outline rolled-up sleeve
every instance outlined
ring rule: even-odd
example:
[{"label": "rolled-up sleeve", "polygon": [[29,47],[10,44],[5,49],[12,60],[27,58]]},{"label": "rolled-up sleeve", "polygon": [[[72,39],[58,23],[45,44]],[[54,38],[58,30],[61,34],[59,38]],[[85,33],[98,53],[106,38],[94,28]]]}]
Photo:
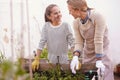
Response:
[{"label": "rolled-up sleeve", "polygon": [[96,13],[95,17],[96,15],[95,20],[95,32],[94,39],[95,49],[95,53],[96,53],[99,54],[97,53],[102,54],[103,52],[103,43],[104,35],[106,28],[106,23],[104,17],[100,14]]}]

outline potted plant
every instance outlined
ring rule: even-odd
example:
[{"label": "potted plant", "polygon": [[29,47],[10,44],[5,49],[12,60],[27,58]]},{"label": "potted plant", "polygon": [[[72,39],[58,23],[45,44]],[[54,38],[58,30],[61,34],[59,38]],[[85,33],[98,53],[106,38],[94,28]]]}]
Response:
[{"label": "potted plant", "polygon": [[117,71],[117,73],[120,77],[120,63],[119,64],[118,63],[116,67]]}]

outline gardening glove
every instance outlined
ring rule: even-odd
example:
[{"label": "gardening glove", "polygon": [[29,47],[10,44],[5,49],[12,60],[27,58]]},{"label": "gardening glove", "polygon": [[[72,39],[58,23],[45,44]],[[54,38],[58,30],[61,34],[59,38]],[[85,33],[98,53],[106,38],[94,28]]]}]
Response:
[{"label": "gardening glove", "polygon": [[101,60],[97,60],[96,62],[96,66],[98,69],[101,75],[104,75],[105,70],[105,66]]},{"label": "gardening glove", "polygon": [[38,56],[37,55],[34,59],[34,61],[32,63],[32,69],[33,71],[38,70],[40,62],[39,60],[40,60]]},{"label": "gardening glove", "polygon": [[76,70],[79,70],[81,67],[81,63],[79,61],[78,56],[73,56],[73,58],[70,65],[70,68],[73,74],[76,74]]}]

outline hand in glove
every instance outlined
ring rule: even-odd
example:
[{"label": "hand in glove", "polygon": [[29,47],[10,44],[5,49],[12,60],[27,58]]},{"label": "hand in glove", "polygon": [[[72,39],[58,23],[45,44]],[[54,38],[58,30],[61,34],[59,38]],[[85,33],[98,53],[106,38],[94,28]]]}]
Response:
[{"label": "hand in glove", "polygon": [[96,66],[100,72],[101,75],[104,75],[105,69],[105,65],[103,64],[101,60],[97,60],[96,62]]},{"label": "hand in glove", "polygon": [[73,56],[73,58],[70,65],[70,69],[72,70],[72,73],[76,74],[76,70],[79,70],[81,68],[81,64],[78,59],[78,56]]},{"label": "hand in glove", "polygon": [[39,58],[37,55],[34,59],[34,61],[32,63],[32,69],[33,71],[38,70],[39,66],[40,63]]}]

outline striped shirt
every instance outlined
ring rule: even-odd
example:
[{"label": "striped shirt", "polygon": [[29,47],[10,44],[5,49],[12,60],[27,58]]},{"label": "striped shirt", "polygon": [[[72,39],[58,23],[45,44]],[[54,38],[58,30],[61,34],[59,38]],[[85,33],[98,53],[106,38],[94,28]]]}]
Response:
[{"label": "striped shirt", "polygon": [[40,40],[38,49],[41,49],[41,51],[44,47],[45,43],[47,43],[48,53],[48,58],[51,63],[57,63],[58,61],[57,56],[59,56],[59,62],[62,63],[68,63],[68,53],[67,55],[68,51],[68,45],[71,45],[69,46],[74,47],[74,40],[71,28],[70,29],[70,25],[64,22],[59,25],[60,26],[52,27],[52,26],[50,22],[46,22],[42,30],[42,33],[41,40]]}]

